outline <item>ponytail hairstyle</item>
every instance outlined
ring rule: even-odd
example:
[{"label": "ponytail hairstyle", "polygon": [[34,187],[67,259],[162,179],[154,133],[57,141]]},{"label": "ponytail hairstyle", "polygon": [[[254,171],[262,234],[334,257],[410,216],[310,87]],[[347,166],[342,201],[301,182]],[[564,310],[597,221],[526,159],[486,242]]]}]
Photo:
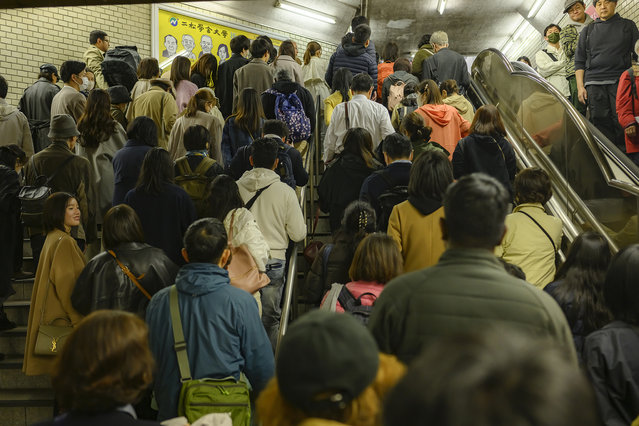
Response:
[{"label": "ponytail hairstyle", "polygon": [[453,94],[459,94],[459,89],[456,81],[452,79],[450,79],[441,83],[440,87],[440,91],[442,92],[446,91],[448,97],[449,96]]},{"label": "ponytail hairstyle", "polygon": [[303,57],[303,61],[304,65],[308,65],[310,62],[312,57],[315,56],[318,51],[321,51],[321,46],[318,42],[314,41],[312,41],[307,44],[307,48],[305,53]]},{"label": "ponytail hairstyle", "polygon": [[420,142],[424,141],[426,142],[430,140],[430,136],[432,132],[432,128],[424,125],[424,121],[422,116],[416,112],[412,112],[404,117],[400,126],[400,133],[401,133],[409,137],[411,142]]},{"label": "ponytail hairstyle", "polygon": [[436,83],[432,79],[427,79],[419,83],[416,88],[417,92],[419,93],[424,104],[430,104],[439,105],[443,104],[441,93]]},{"label": "ponytail hairstyle", "polygon": [[211,103],[212,105],[216,105],[216,99],[209,89],[205,88],[201,88],[193,95],[189,101],[184,114],[187,117],[194,117],[198,111],[206,112],[205,107],[207,103]]}]

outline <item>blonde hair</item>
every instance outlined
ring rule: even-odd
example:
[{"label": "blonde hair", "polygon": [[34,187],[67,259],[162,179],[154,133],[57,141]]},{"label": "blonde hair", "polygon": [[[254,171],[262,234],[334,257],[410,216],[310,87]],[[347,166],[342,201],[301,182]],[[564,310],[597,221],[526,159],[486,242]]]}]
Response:
[{"label": "blonde hair", "polygon": [[[381,425],[381,412],[385,396],[405,374],[406,368],[395,356],[379,353],[380,363],[376,378],[343,412],[344,418],[340,421],[352,426],[376,426]],[[309,417],[303,411],[284,400],[280,392],[277,380],[274,376],[269,382],[258,398],[256,403],[257,415],[261,426],[296,426]]]}]

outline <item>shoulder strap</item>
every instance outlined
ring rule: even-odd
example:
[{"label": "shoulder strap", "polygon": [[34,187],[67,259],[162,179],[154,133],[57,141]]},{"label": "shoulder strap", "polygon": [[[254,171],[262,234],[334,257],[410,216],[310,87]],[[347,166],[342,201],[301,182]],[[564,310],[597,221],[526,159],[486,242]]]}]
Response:
[{"label": "shoulder strap", "polygon": [[194,174],[199,175],[203,175],[214,165],[216,161],[208,156],[204,156],[201,161],[196,168],[194,172]]},{"label": "shoulder strap", "polygon": [[348,109],[348,105],[349,101],[347,100],[345,103],[345,114],[346,128],[347,130],[350,129],[350,122]]},{"label": "shoulder strap", "polygon": [[186,343],[184,338],[183,329],[179,308],[178,291],[176,285],[172,285],[169,294],[170,316],[173,330],[174,344],[174,349],[176,353],[182,383],[192,379],[188,358]]},{"label": "shoulder strap", "polygon": [[70,156],[62,162],[50,177],[46,180],[45,184],[47,187],[52,180],[53,180],[60,170],[62,170],[66,164],[67,165],[72,160],[75,158],[75,154],[73,154]]},{"label": "shoulder strap", "polygon": [[193,174],[193,172],[186,156],[179,158],[176,162],[176,164],[181,175],[184,176]]},{"label": "shoulder strap", "polygon": [[[144,289],[137,279],[133,274],[128,267],[121,263],[121,262],[117,257],[113,250],[108,250],[108,252],[114,259],[118,265],[121,269],[144,295],[150,300],[151,296],[146,289]],[[143,278],[142,274],[139,278]]]},{"label": "shoulder strap", "polygon": [[324,250],[322,254],[322,284],[326,283],[326,280],[328,276],[328,263],[329,257],[333,247],[333,244],[328,243],[330,244],[326,244]]},{"label": "shoulder strap", "polygon": [[324,302],[320,308],[321,311],[336,312],[336,304],[343,288],[345,288],[343,284],[333,283],[325,298]]},{"label": "shoulder strap", "polygon": [[543,227],[530,215],[523,211],[519,211],[519,213],[521,213],[529,217],[543,232],[552,244],[554,252],[556,253],[557,249],[554,242],[551,237]]},{"label": "shoulder strap", "polygon": [[557,57],[553,54],[547,51],[549,50],[546,49],[542,49],[542,51],[546,53],[554,62],[556,62],[558,61]]},{"label": "shoulder strap", "polygon": [[257,199],[262,193],[263,192],[271,186],[272,184],[262,188],[256,192],[254,196],[245,204],[245,209],[246,207],[249,211],[253,205],[256,201]]},{"label": "shoulder strap", "polygon": [[230,223],[228,235],[228,245],[231,245],[231,242],[233,238],[233,228],[235,219],[236,211],[237,213],[237,208],[233,210]]}]

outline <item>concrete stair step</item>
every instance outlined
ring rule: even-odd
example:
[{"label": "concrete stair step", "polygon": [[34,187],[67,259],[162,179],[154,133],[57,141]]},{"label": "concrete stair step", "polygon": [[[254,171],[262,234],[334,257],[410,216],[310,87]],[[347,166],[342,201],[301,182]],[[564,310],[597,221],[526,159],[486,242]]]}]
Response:
[{"label": "concrete stair step", "polygon": [[14,281],[16,280],[12,281],[12,285],[16,293],[8,298],[8,301],[25,300],[30,300],[34,284],[34,278],[29,279]]},{"label": "concrete stair step", "polygon": [[12,299],[4,302],[4,308],[6,313],[9,320],[14,321],[17,325],[22,326],[26,326],[28,322],[29,313],[30,307],[30,300],[18,300]]},{"label": "concrete stair step", "polygon": [[[48,375],[30,376],[25,375],[22,371],[22,360],[20,360],[19,368],[5,369],[0,370],[2,379],[0,382],[0,393],[4,390],[8,389],[19,390],[50,389],[51,387],[51,379]],[[12,364],[16,364],[15,358]]]},{"label": "concrete stair step", "polygon": [[53,396],[49,401],[28,401],[28,405],[20,405],[21,401],[12,400],[13,406],[4,406],[0,405],[0,417],[3,426],[23,426],[30,425],[52,419],[53,417]]},{"label": "concrete stair step", "polygon": [[11,355],[24,354],[26,343],[26,335],[27,327],[26,326],[19,326],[11,330],[0,332],[0,353],[7,355]]}]

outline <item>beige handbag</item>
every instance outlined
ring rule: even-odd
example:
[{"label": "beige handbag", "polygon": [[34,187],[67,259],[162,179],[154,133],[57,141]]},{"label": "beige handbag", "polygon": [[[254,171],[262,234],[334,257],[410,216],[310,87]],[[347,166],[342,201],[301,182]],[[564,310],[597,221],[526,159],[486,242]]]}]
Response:
[{"label": "beige handbag", "polygon": [[[56,356],[60,351],[65,341],[73,330],[70,319],[66,318],[55,318],[47,324],[43,324],[45,306],[50,288],[51,281],[48,280],[45,296],[42,307],[40,322],[37,334],[34,352],[35,355]],[[69,324],[64,326],[56,325],[52,325],[58,320],[66,321]]]},{"label": "beige handbag", "polygon": [[232,255],[231,260],[227,267],[231,284],[236,287],[246,291],[252,294],[269,284],[270,280],[266,273],[259,271],[256,262],[248,249],[244,244],[237,247],[231,246],[230,242],[232,241],[234,220],[236,211],[233,211],[229,230],[229,235],[228,240]]}]

